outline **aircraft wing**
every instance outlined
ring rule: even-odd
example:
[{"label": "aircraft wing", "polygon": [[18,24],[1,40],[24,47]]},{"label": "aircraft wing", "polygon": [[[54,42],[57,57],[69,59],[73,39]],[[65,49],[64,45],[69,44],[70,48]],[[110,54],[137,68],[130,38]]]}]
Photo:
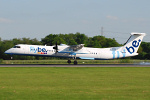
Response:
[{"label": "aircraft wing", "polygon": [[84,44],[80,44],[78,45],[74,45],[70,46],[63,50],[58,52],[59,53],[69,53],[71,55],[82,54],[84,53],[80,53],[76,52],[78,51],[84,47]]}]

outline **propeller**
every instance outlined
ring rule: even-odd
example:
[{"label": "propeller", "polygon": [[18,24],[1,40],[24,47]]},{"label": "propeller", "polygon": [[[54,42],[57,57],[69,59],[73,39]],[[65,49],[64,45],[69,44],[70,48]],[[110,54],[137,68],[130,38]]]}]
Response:
[{"label": "propeller", "polygon": [[55,53],[59,52],[58,51],[58,46],[56,41],[55,47],[54,45],[53,49],[55,49]]}]

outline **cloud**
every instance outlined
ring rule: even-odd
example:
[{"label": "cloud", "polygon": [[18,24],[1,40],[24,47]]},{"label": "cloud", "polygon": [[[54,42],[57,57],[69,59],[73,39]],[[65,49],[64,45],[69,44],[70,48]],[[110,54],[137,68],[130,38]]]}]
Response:
[{"label": "cloud", "polygon": [[114,16],[111,16],[110,15],[106,16],[107,19],[114,20],[118,20],[118,17]]},{"label": "cloud", "polygon": [[1,18],[0,16],[0,23],[12,23],[13,21],[9,19],[5,18]]}]

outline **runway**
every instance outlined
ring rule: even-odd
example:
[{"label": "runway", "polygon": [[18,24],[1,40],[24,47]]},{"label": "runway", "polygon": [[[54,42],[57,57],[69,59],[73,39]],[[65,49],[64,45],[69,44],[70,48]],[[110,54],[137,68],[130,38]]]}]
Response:
[{"label": "runway", "polygon": [[0,67],[150,67],[150,64],[80,64],[76,65],[70,64],[71,65],[67,64],[0,64]]}]

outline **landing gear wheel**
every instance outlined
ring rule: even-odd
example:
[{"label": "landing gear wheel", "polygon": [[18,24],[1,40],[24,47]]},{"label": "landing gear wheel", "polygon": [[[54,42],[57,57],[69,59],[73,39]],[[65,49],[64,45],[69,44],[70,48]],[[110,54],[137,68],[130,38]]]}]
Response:
[{"label": "landing gear wheel", "polygon": [[69,65],[71,62],[71,60],[69,58],[67,62]]},{"label": "landing gear wheel", "polygon": [[77,65],[77,61],[75,59],[74,64],[75,65]]},{"label": "landing gear wheel", "polygon": [[10,59],[13,60],[13,56],[12,55]]}]

